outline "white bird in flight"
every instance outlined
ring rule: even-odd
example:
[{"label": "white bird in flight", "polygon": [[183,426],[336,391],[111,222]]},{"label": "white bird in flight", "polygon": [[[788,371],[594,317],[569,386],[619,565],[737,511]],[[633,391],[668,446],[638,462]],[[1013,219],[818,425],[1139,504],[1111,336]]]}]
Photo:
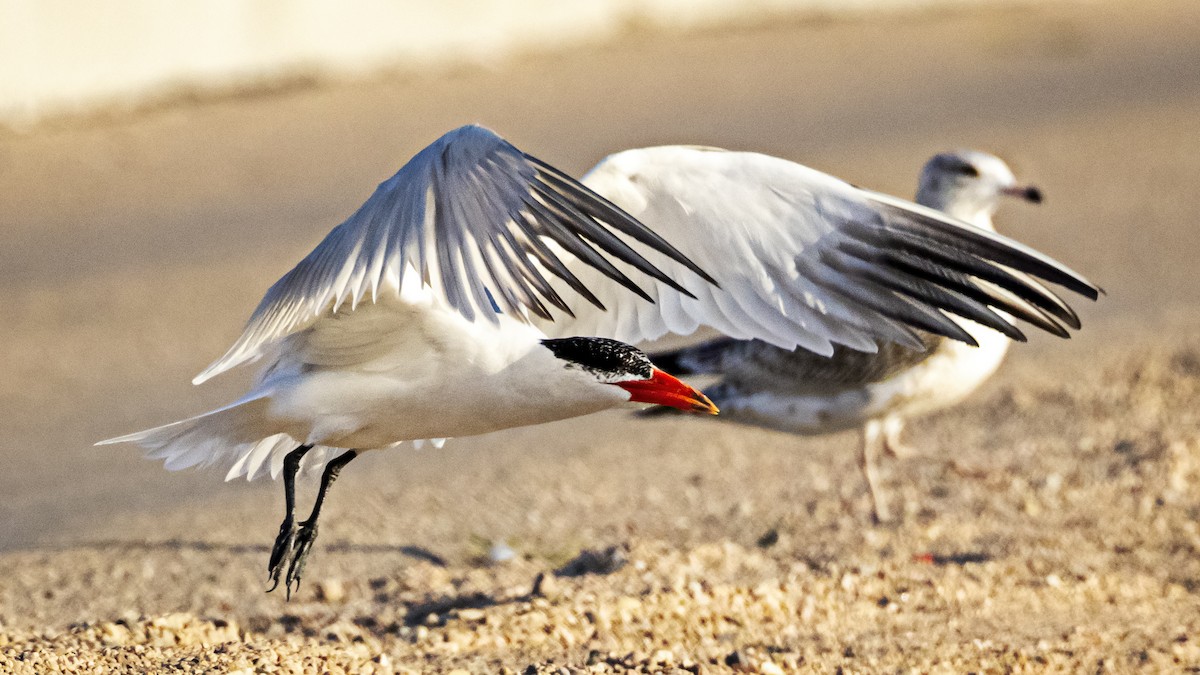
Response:
[{"label": "white bird in flight", "polygon": [[[589,175],[591,190],[478,125],[453,130],[416,155],[297,265],[270,288],[230,350],[194,379],[196,384],[238,365],[260,359],[266,361],[250,393],[228,406],[188,420],[102,442],[136,442],[171,469],[218,463],[232,465],[226,477],[284,476],[287,510],[268,565],[272,587],[298,585],[327,491],[343,466],[363,451],[553,421],[638,401],[712,413],[717,411],[703,395],[653,367],[630,343],[707,326],[740,337],[831,351],[833,343],[869,348],[878,339],[920,344],[912,326],[971,341],[941,310],[976,316],[990,304],[1020,317],[1028,296],[1052,295],[1020,269],[1094,297],[1095,288],[1073,271],[1017,243],[890,197],[868,193],[809,169],[765,156],[686,149],[651,149],[615,155]],[[314,507],[306,521],[295,522],[294,481],[298,472],[324,467]],[[661,206],[677,218],[648,227],[610,203]],[[995,290],[971,297],[961,290],[964,278],[995,269]],[[620,158],[636,159],[627,173],[604,169]]]},{"label": "white bird in flight", "polygon": [[[962,401],[996,371],[1013,339],[1026,339],[1003,314],[986,326],[960,317],[954,320],[977,343],[977,347],[927,332],[918,333],[924,349],[916,350],[894,343],[884,343],[873,353],[838,346],[828,358],[803,349],[784,349],[761,341],[721,338],[651,357],[677,374],[714,375],[721,379],[704,392],[722,409],[722,419],[801,434],[823,434],[861,426],[863,432],[860,464],[871,495],[877,521],[889,521],[892,517],[878,481],[877,460],[884,451],[897,457],[913,454],[899,439],[907,418],[950,407]],[[937,154],[926,163],[920,175],[916,201],[985,230],[994,231],[992,217],[1004,197],[1009,196],[1040,204],[1042,197],[1037,187],[1019,185],[1011,169],[996,156],[977,151],[963,150]],[[1067,338],[1068,334],[1054,319],[1078,329],[1078,317],[1065,306],[1037,296],[1051,316],[1028,315],[1052,333]]]}]

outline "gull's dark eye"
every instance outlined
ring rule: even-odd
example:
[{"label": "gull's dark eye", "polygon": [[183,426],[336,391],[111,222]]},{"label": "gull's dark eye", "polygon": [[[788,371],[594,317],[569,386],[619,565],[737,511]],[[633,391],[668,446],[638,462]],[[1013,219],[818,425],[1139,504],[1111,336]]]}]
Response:
[{"label": "gull's dark eye", "polygon": [[979,171],[974,165],[967,163],[962,163],[955,168],[956,172],[962,175],[973,178],[978,178],[980,175]]}]

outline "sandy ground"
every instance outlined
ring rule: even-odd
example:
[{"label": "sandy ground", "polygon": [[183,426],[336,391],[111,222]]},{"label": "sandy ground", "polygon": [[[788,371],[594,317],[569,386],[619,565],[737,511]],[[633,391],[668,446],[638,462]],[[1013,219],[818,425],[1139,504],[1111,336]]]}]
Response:
[{"label": "sandy ground", "polygon": [[[607,47],[524,60],[494,71],[467,70],[176,106],[118,119],[67,122],[0,139],[0,288],[9,317],[0,329],[0,410],[6,466],[0,479],[0,672],[193,672],[622,671],[1111,671],[1200,669],[1200,282],[1194,268],[1200,245],[1200,5],[1190,0],[1066,5],[853,21],[810,20],[680,36],[637,33]],[[855,462],[855,434],[809,439],[691,419],[634,420],[618,413],[453,442],[441,451],[381,453],[352,464],[333,493],[304,585],[293,601],[263,593],[267,552],[283,508],[279,484],[221,483],[219,472],[168,473],[130,448],[90,448],[95,440],[187,416],[226,401],[245,384],[245,374],[193,389],[188,379],[227,347],[263,290],[410,155],[448,128],[470,121],[486,122],[528,150],[577,174],[611,150],[681,141],[769,151],[892,193],[910,194],[918,166],[935,150],[964,145],[997,152],[1049,196],[1043,208],[1014,205],[999,218],[1003,230],[1060,257],[1108,289],[1107,298],[1081,307],[1086,329],[1071,342],[1039,337],[1015,350],[999,375],[962,408],[914,423],[909,437],[922,456],[885,465],[885,483],[903,522],[875,527]],[[488,565],[485,554],[493,541],[506,541],[517,559]]]}]

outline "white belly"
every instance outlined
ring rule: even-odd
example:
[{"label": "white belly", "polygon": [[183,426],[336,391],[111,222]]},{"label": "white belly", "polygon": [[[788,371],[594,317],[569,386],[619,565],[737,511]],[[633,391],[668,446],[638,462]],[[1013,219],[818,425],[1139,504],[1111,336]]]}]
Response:
[{"label": "white belly", "polygon": [[867,387],[869,402],[863,412],[864,418],[873,418],[888,414],[897,414],[907,417],[924,414],[955,405],[972,393],[998,369],[1011,342],[1007,337],[991,329],[972,323],[963,322],[980,346],[974,347],[952,340],[942,341],[931,357],[887,380]]}]

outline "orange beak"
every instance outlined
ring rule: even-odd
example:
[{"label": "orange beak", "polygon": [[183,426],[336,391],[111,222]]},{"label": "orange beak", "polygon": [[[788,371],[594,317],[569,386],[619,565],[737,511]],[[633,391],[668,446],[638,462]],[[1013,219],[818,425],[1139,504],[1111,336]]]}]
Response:
[{"label": "orange beak", "polygon": [[631,401],[667,406],[687,411],[705,413],[715,415],[719,413],[718,409],[704,394],[661,370],[654,368],[650,379],[614,383],[631,393]]}]

